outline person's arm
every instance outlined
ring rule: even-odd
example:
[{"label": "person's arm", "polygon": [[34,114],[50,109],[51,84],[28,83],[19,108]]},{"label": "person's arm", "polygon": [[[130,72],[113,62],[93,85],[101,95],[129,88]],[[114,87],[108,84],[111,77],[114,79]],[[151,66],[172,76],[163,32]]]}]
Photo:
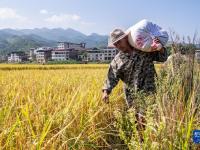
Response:
[{"label": "person's arm", "polygon": [[103,99],[107,104],[109,101],[109,95],[114,87],[116,86],[119,80],[119,78],[117,74],[118,70],[117,69],[117,65],[115,61],[116,60],[112,60],[111,64],[110,64],[106,79],[104,83],[104,85],[102,89],[103,95]]},{"label": "person's arm", "polygon": [[[168,56],[167,55],[167,51],[165,47],[163,46],[158,38],[154,38],[153,40],[152,49],[153,53],[152,51],[153,61],[164,62],[167,60]],[[158,46],[161,46],[161,49],[159,51],[157,50]]]},{"label": "person's arm", "polygon": [[152,52],[153,54],[153,61],[164,62],[166,61],[168,57],[166,48],[164,47],[159,51]]}]

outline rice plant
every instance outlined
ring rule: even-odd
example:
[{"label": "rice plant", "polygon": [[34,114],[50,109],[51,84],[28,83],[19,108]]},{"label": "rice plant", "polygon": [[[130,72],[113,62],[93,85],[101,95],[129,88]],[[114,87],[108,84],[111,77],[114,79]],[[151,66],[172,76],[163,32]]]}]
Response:
[{"label": "rice plant", "polygon": [[[79,149],[83,150],[98,149],[196,149],[198,145],[194,144],[191,139],[192,129],[199,129],[199,101],[200,95],[199,78],[199,69],[195,69],[193,73],[193,85],[191,89],[185,88],[185,79],[181,72],[175,76],[171,77],[163,69],[163,65],[156,65],[159,75],[157,83],[157,92],[154,96],[150,96],[145,99],[150,103],[147,105],[146,122],[147,120],[146,129],[143,133],[144,141],[142,144],[138,139],[140,133],[136,130],[134,112],[125,110],[125,102],[121,83],[115,88],[110,98],[111,104],[104,104],[101,99],[101,90],[108,66],[106,65],[11,65],[0,65],[0,149]],[[194,68],[199,68],[198,64],[194,64]],[[184,97],[186,92],[188,97]],[[156,102],[151,104],[152,100]]]}]

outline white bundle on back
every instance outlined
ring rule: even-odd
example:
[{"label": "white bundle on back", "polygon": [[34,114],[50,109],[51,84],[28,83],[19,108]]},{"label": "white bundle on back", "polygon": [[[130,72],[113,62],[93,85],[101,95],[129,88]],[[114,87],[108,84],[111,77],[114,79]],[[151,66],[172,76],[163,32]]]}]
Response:
[{"label": "white bundle on back", "polygon": [[[131,27],[125,32],[127,32],[129,33],[128,36],[129,43],[134,47],[142,51],[149,52],[153,51],[151,50],[153,49],[160,50],[162,46],[162,45],[166,45],[166,44],[168,40],[168,36],[167,32],[157,25],[151,22],[144,19]],[[154,43],[153,39],[155,38],[157,38],[160,40],[161,44]]]}]

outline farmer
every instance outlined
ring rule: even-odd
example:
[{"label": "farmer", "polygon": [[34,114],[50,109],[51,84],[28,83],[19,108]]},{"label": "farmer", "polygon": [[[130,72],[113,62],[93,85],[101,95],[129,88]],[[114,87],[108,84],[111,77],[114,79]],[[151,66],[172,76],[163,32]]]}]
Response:
[{"label": "farmer", "polygon": [[[103,94],[102,98],[105,103],[109,103],[109,96],[112,90],[117,84],[120,79],[124,82],[124,89],[126,102],[128,107],[129,108],[133,107],[136,112],[136,117],[138,125],[138,128],[144,128],[144,124],[145,120],[143,116],[144,116],[145,111],[142,107],[141,109],[139,103],[143,100],[135,98],[136,92],[142,92],[148,95],[155,92],[155,79],[156,73],[153,61],[157,61],[162,62],[166,61],[167,57],[167,51],[163,46],[160,51],[152,50],[152,52],[144,52],[137,49],[131,46],[128,41],[128,34],[120,29],[116,29],[111,32],[110,37],[111,43],[120,51],[115,57],[110,64],[106,79],[102,90]],[[154,39],[154,42],[159,43],[159,39]]]}]

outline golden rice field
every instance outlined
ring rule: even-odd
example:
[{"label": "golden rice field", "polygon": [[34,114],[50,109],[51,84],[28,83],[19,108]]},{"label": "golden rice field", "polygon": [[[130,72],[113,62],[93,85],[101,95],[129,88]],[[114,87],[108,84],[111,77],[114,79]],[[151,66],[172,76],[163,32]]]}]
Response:
[{"label": "golden rice field", "polygon": [[[199,76],[195,76],[194,88],[189,97],[187,102],[183,102],[184,90],[180,87],[179,76],[175,80],[164,78],[160,78],[158,82],[158,90],[157,95],[145,98],[148,100],[154,99],[157,103],[147,108],[147,127],[144,133],[145,138],[144,143],[140,143],[137,138],[139,134],[135,130],[134,119],[134,115],[130,112],[125,113],[124,107],[125,105],[123,91],[121,82],[114,90],[110,98],[110,104],[103,103],[101,99],[101,89],[109,65],[13,65],[6,65],[0,65],[0,149],[71,149],[83,150],[98,149],[158,149],[197,149],[199,145],[195,145],[192,141],[192,129],[200,129],[200,118],[199,107],[196,102],[200,100],[199,89]],[[160,71],[160,64],[156,67]],[[130,135],[129,131],[132,131]]]}]

